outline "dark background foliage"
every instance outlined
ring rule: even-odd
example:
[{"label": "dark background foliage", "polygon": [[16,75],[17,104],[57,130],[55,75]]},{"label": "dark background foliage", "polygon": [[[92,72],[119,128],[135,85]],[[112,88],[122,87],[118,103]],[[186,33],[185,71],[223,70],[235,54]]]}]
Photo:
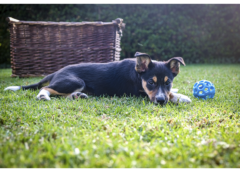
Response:
[{"label": "dark background foliage", "polygon": [[112,5],[100,4],[57,5],[31,4],[14,4],[10,5],[2,4],[0,7],[0,64],[10,64],[9,36],[8,25],[6,21],[6,17],[12,17],[20,20],[37,21],[66,21],[70,22],[93,21],[111,21],[117,18],[123,18],[126,25],[121,42],[122,51],[121,58],[133,57],[134,53],[137,51],[149,53],[153,59],[164,60],[174,56],[182,56],[187,63],[240,63],[240,5],[233,4],[215,5],[214,4],[208,5],[190,5],[184,4],[178,5],[170,4],[134,5],[116,4]]}]

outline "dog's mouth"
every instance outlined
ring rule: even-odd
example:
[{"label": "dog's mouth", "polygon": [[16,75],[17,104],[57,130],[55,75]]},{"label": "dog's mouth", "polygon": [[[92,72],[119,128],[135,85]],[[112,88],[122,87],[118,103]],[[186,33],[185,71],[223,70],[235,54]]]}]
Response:
[{"label": "dog's mouth", "polygon": [[166,105],[167,103],[167,101],[166,101],[162,103],[157,102],[153,102],[157,105]]}]

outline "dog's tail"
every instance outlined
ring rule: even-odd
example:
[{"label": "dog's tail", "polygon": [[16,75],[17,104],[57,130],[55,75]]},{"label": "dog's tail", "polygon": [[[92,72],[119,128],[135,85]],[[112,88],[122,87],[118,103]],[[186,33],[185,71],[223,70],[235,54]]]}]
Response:
[{"label": "dog's tail", "polygon": [[32,89],[33,90],[39,89],[43,87],[44,86],[48,85],[52,79],[54,75],[54,73],[49,75],[48,75],[45,77],[39,82],[35,84],[24,86],[10,86],[4,89],[4,91],[9,90],[16,91],[21,89],[22,88],[24,90]]}]

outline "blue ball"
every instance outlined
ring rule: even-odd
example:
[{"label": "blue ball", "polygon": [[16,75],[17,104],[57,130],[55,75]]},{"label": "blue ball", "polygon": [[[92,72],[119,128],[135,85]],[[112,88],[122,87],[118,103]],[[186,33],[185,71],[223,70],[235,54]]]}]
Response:
[{"label": "blue ball", "polygon": [[209,98],[213,98],[215,94],[215,88],[213,84],[209,81],[205,80],[201,80],[201,81],[195,83],[193,87],[193,95],[197,98],[201,98],[205,100]]}]

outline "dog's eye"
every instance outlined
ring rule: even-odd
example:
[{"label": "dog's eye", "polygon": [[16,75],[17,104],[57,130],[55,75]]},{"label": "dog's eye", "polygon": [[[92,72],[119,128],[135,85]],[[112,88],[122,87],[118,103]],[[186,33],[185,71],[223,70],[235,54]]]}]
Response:
[{"label": "dog's eye", "polygon": [[169,78],[165,83],[166,86],[167,84],[167,87],[170,83]]},{"label": "dog's eye", "polygon": [[154,85],[154,82],[151,78],[148,82],[148,84],[153,85]]}]

